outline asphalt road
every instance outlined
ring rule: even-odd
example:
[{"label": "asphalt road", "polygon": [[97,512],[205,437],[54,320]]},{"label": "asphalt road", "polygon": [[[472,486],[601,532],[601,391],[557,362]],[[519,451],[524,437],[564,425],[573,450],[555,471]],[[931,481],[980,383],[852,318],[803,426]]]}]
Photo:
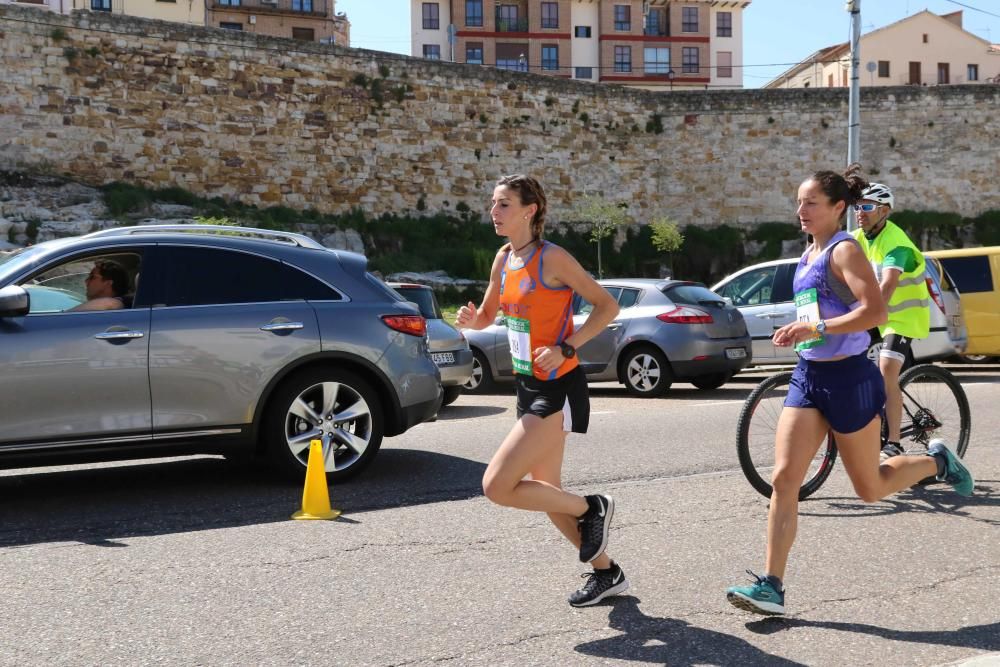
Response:
[{"label": "asphalt road", "polygon": [[967,461],[978,479],[974,497],[965,500],[936,485],[866,505],[855,499],[840,466],[816,496],[802,505],[799,536],[787,575],[789,617],[765,620],[734,609],[724,599],[725,587],[747,581],[744,569],[762,570],[766,504],[744,481],[735,459],[735,425],[740,406],[759,374],[707,393],[679,383],[665,399],[635,400],[614,384],[594,386],[591,434],[570,438],[563,483],[578,492],[608,491],[618,500],[609,551],[623,566],[632,584],[628,594],[590,609],[571,609],[564,600],[586,570],[543,515],[496,507],[481,497],[480,479],[486,463],[513,420],[511,395],[463,396],[434,422],[387,441],[374,467],[356,481],[331,488],[332,503],[346,514],[334,522],[290,522],[302,491],[216,458],[205,457],[0,472],[0,665],[576,665],[645,663],[675,665],[937,665],[1000,653],[1000,443],[1000,367],[956,367],[972,404],[973,430]]}]

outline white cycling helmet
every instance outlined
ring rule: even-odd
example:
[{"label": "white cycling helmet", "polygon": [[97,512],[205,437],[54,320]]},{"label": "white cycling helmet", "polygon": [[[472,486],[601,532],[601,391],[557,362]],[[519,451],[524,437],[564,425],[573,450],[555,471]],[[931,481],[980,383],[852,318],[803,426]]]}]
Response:
[{"label": "white cycling helmet", "polygon": [[890,189],[885,185],[878,183],[870,183],[868,187],[861,193],[861,199],[873,201],[894,208],[894,198]]}]

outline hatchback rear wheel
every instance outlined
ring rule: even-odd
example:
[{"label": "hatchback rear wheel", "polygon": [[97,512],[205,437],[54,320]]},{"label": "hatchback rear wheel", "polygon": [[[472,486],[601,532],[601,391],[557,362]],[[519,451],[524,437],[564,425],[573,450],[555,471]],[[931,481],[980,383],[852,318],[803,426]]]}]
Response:
[{"label": "hatchback rear wheel", "polygon": [[350,371],[330,367],[313,369],[293,376],[282,385],[268,404],[264,432],[269,456],[282,473],[294,479],[301,480],[306,470],[311,440],[319,439],[324,443],[324,460],[327,479],[333,481],[346,479],[359,473],[372,462],[380,447],[383,436],[382,406],[376,393],[362,377]]},{"label": "hatchback rear wheel", "polygon": [[486,393],[494,388],[494,383],[490,367],[484,353],[477,349],[473,349],[473,361],[472,374],[469,380],[463,386],[466,392],[472,394],[479,394]]},{"label": "hatchback rear wheel", "polygon": [[629,392],[636,396],[650,398],[660,396],[668,390],[674,380],[665,355],[655,347],[644,346],[631,349],[627,352],[620,365],[619,379],[626,387]]},{"label": "hatchback rear wheel", "polygon": [[696,377],[691,380],[691,384],[702,390],[713,390],[718,388],[725,384],[732,376],[732,374],[725,372],[720,373],[710,374]]}]

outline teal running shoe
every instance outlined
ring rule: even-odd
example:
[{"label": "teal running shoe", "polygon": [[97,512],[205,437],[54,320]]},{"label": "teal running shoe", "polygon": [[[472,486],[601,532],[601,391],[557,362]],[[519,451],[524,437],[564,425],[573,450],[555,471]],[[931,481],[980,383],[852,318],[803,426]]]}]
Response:
[{"label": "teal running shoe", "polygon": [[945,469],[943,474],[935,478],[950,485],[951,485],[958,494],[964,496],[970,496],[974,488],[974,479],[971,473],[956,455],[939,439],[933,439],[928,446],[928,454],[943,458],[945,462]]},{"label": "teal running shoe", "polygon": [[754,613],[764,615],[781,615],[785,614],[784,603],[784,591],[777,591],[766,578],[758,576],[748,569],[747,571],[755,580],[755,584],[748,586],[732,587],[727,590],[727,600],[735,607]]}]

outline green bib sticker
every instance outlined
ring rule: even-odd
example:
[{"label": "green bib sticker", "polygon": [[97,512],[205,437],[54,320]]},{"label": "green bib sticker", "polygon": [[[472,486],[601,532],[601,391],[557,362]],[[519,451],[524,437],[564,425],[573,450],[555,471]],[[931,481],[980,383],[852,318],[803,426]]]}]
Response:
[{"label": "green bib sticker", "polygon": [[[811,288],[795,294],[794,299],[797,321],[815,324],[821,320],[818,301],[818,294],[816,288]],[[824,344],[825,340],[823,336],[818,333],[813,337],[795,344],[794,349],[797,352],[816,347]]]},{"label": "green bib sticker", "polygon": [[529,375],[533,375],[532,352],[530,334],[530,320],[514,317],[507,315],[505,318],[508,334],[509,345],[512,357],[513,371],[517,373]]}]

